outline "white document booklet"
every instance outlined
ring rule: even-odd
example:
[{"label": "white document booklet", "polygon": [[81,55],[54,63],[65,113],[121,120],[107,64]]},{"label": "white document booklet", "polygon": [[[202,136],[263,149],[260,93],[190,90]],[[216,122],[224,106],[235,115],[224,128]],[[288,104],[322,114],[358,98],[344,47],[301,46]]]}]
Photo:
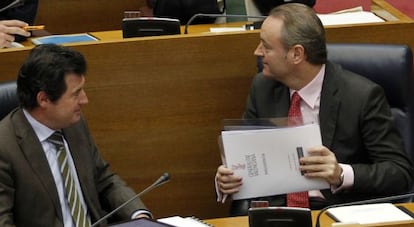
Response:
[{"label": "white document booklet", "polygon": [[299,169],[299,157],[303,156],[307,156],[307,149],[322,144],[319,126],[318,124],[309,124],[309,125],[271,129],[223,131],[221,136],[223,155],[223,164],[232,169],[236,175],[243,176],[243,185],[238,193],[232,195],[234,200],[275,195],[301,191],[305,191],[329,188],[329,184],[325,181],[321,179],[309,179],[303,176]]},{"label": "white document booklet", "polygon": [[338,207],[334,208],[329,208],[326,213],[335,220],[340,222],[347,223],[369,224],[387,222],[413,220],[413,218],[409,215],[394,205],[390,203],[381,203],[377,204],[372,204],[358,205]]}]

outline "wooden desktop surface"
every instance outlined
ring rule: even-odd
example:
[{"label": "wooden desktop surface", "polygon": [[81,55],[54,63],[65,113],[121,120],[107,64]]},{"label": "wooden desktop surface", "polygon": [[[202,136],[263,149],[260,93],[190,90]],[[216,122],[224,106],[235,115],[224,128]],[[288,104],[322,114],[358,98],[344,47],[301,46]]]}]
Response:
[{"label": "wooden desktop surface", "polygon": [[[215,227],[249,227],[248,218],[247,216],[242,216],[240,217],[229,217],[223,218],[209,219],[205,220],[205,222],[214,226]],[[378,226],[376,227],[383,226],[406,227],[413,226],[414,222],[412,221],[404,221],[400,222],[393,222],[393,224],[388,223],[384,223],[372,225],[370,226]],[[335,221],[328,216],[329,215],[323,214],[322,214],[320,218],[320,226],[323,227],[331,227],[334,222]],[[313,226],[315,226],[317,218],[319,211],[312,211],[312,220]],[[405,207],[411,211],[414,212],[414,203],[408,203],[404,204],[400,204]],[[363,225],[366,226],[368,225]]]},{"label": "wooden desktop surface", "polygon": [[[175,215],[194,216],[204,219],[216,217],[224,217],[228,215],[229,203],[221,204],[216,202],[213,180],[216,169],[221,162],[217,139],[222,127],[221,120],[228,118],[240,118],[244,108],[251,81],[256,72],[256,59],[253,52],[259,41],[259,31],[251,31],[216,34],[199,33],[210,26],[191,26],[189,35],[184,35],[122,39],[120,31],[102,32],[92,32],[102,41],[86,43],[67,44],[85,55],[89,65],[85,88],[90,103],[83,109],[92,133],[103,156],[123,179],[137,191],[141,191],[155,180],[164,172],[169,172],[171,176],[170,182],[141,198],[157,217],[162,217]],[[328,42],[406,43],[414,48],[414,21],[394,21],[384,23],[326,27]],[[18,70],[31,48],[31,47],[9,49],[0,51],[0,81],[15,80]]]},{"label": "wooden desktop surface", "polygon": [[390,21],[400,20],[401,21],[410,21],[413,19],[412,18],[406,15],[397,9],[395,8],[385,0],[373,0],[373,4],[371,7],[371,11],[372,11],[378,15],[381,16]]}]

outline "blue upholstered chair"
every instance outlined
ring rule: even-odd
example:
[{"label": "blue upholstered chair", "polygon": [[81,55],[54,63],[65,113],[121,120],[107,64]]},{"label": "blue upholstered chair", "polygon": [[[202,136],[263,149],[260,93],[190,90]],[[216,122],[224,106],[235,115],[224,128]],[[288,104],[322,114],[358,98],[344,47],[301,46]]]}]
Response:
[{"label": "blue upholstered chair", "polygon": [[0,120],[4,118],[8,113],[19,105],[19,103],[17,95],[17,86],[15,81],[10,81],[8,82],[4,82],[0,83]]},{"label": "blue upholstered chair", "polygon": [[413,115],[409,113],[413,106],[413,101],[409,98],[412,94],[413,62],[413,57],[411,49],[405,45],[375,44],[354,44],[345,43],[341,44],[327,44],[328,60],[339,64],[344,68],[366,77],[383,87],[386,96],[391,108],[396,126],[402,135],[406,150],[413,161],[414,159],[414,148],[412,144],[414,141],[414,135],[411,129],[414,122],[412,119]]}]

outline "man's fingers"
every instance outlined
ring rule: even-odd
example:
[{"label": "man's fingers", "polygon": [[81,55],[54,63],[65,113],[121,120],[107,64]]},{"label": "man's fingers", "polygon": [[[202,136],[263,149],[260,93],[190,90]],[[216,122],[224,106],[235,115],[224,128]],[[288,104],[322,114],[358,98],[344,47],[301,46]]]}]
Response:
[{"label": "man's fingers", "polygon": [[24,26],[27,26],[27,23],[17,20],[4,20],[0,22],[0,32],[3,33],[13,35],[19,35],[23,36],[28,37],[32,34],[23,29]]}]

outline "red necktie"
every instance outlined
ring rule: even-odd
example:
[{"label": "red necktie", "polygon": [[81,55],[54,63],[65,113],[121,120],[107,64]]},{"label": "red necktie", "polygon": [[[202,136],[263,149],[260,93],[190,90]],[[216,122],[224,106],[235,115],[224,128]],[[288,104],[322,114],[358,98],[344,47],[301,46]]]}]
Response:
[{"label": "red necktie", "polygon": [[[301,125],[303,121],[302,120],[302,116],[300,108],[300,104],[301,98],[297,92],[294,92],[291,99],[291,103],[288,114],[288,125]],[[288,193],[287,196],[287,206],[290,207],[296,207],[309,208],[309,203],[308,192],[307,191],[305,192]]]}]

